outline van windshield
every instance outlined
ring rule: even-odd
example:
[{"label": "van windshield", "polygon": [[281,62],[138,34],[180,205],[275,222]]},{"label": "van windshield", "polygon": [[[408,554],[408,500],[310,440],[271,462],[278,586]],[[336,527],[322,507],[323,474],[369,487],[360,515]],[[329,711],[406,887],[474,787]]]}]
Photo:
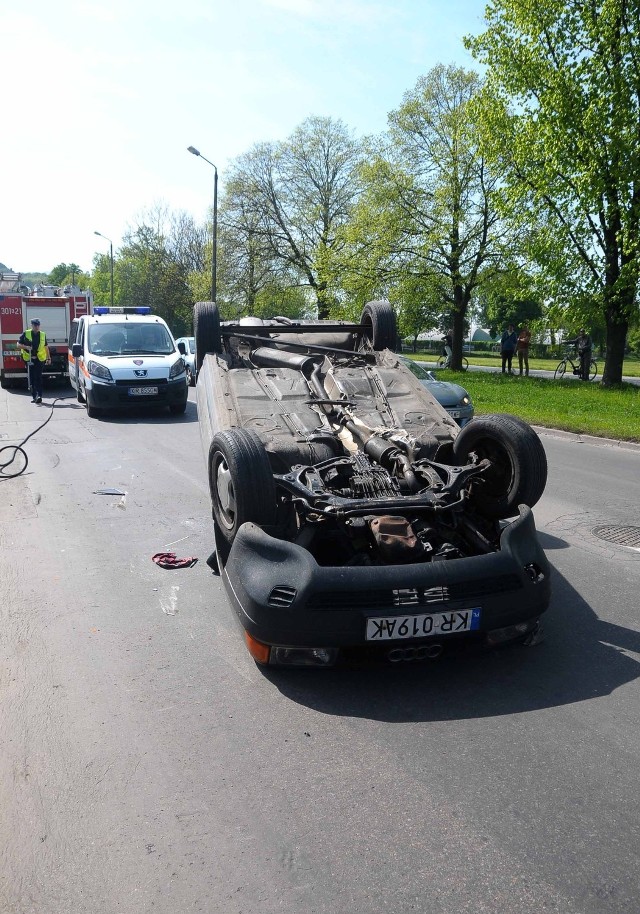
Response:
[{"label": "van windshield", "polygon": [[160,323],[138,323],[131,321],[124,321],[119,323],[90,324],[88,338],[88,350],[95,355],[165,355],[172,353],[175,347],[167,329]]}]

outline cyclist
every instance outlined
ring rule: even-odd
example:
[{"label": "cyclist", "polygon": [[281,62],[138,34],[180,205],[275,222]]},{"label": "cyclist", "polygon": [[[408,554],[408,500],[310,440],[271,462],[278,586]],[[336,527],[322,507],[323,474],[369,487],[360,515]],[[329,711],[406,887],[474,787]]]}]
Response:
[{"label": "cyclist", "polygon": [[445,334],[445,335],[442,339],[444,346],[444,352],[447,361],[446,364],[450,366],[452,354],[453,339],[452,337],[452,333],[449,329]]},{"label": "cyclist", "polygon": [[567,340],[566,343],[574,346],[580,361],[580,378],[585,381],[589,381],[589,369],[592,356],[592,341],[590,335],[586,333],[585,329],[581,328],[576,338],[572,340]]}]

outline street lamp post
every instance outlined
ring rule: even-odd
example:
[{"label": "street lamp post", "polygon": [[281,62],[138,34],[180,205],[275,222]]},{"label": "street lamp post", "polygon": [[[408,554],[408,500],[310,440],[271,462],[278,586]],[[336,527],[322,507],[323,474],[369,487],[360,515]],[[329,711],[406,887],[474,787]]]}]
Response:
[{"label": "street lamp post", "polygon": [[110,244],[110,293],[111,307],[115,306],[114,305],[114,280],[113,271],[114,267],[113,254],[113,245],[111,240],[97,231],[94,231],[94,234],[107,240]]},{"label": "street lamp post", "polygon": [[188,151],[196,156],[200,157],[214,168],[214,191],[213,214],[213,233],[212,256],[211,291],[211,300],[216,303],[217,297],[217,203],[218,171],[215,164],[202,155],[200,151],[193,146],[189,146]]}]

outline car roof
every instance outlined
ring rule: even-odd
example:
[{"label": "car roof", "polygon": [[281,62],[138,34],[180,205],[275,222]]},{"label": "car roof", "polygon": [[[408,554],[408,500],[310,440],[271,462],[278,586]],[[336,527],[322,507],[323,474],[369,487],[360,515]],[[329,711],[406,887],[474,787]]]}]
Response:
[{"label": "car roof", "polygon": [[123,313],[118,314],[110,314],[88,315],[83,316],[91,323],[120,323],[126,322],[135,323],[160,323],[165,325],[164,319],[158,315],[148,314],[143,315],[139,314]]}]

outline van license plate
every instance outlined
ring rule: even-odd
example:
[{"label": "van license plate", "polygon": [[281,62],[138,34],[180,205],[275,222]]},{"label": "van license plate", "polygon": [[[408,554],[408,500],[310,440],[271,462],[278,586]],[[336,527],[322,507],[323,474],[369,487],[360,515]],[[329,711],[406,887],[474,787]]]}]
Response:
[{"label": "van license plate", "polygon": [[406,616],[376,617],[367,619],[366,634],[366,641],[381,641],[432,636],[439,636],[475,630],[480,627],[480,608]]},{"label": "van license plate", "polygon": [[134,396],[154,396],[158,394],[158,387],[129,387],[129,395]]}]

